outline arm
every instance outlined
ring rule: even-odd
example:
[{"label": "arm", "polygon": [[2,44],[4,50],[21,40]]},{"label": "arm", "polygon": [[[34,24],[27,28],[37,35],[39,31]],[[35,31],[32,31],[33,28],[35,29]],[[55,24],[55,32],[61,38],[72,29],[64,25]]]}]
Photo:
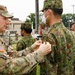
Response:
[{"label": "arm", "polygon": [[[12,58],[7,55],[0,55],[3,57],[0,57],[0,61],[2,59],[3,62],[0,62],[1,66],[0,68],[0,72],[3,74],[23,74],[28,72],[31,71],[32,68],[35,67],[38,62],[42,62],[44,60],[44,56],[48,54],[49,52],[50,54],[51,49],[50,51],[51,45],[47,44],[49,45],[42,44],[37,51],[34,52],[29,54],[26,56],[24,56]],[[44,48],[43,49],[43,47],[44,47]],[[2,69],[2,67],[3,67],[3,68]]]},{"label": "arm", "polygon": [[20,51],[16,52],[16,56],[26,56],[28,54],[33,52],[33,49],[31,47],[27,47],[27,48]]},{"label": "arm", "polygon": [[[7,74],[21,74],[29,72],[32,68],[36,66],[37,63],[43,61],[44,56],[41,51],[35,51],[37,52],[33,52],[32,54],[28,54],[25,58],[24,56],[22,57],[18,57],[12,58],[8,57],[7,60],[4,60],[6,63],[5,67],[2,72],[2,73]],[[41,57],[41,58],[40,59],[40,57]]]},{"label": "arm", "polygon": [[43,41],[39,40],[37,41],[29,47],[26,48],[26,49],[19,51],[16,53],[18,57],[19,56],[25,56],[30,53],[31,53],[39,48],[39,47],[42,42]]}]

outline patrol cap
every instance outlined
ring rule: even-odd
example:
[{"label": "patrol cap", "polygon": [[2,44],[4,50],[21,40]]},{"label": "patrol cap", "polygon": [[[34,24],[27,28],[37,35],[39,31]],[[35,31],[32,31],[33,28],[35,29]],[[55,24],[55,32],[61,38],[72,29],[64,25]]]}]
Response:
[{"label": "patrol cap", "polygon": [[0,5],[0,15],[1,15],[8,18],[12,18],[13,16],[14,15],[9,14],[6,6],[2,5]]},{"label": "patrol cap", "polygon": [[62,9],[63,8],[62,1],[63,0],[44,0],[44,4],[43,7],[42,12],[46,9],[50,8],[53,9]]},{"label": "patrol cap", "polygon": [[31,23],[30,22],[26,22],[21,24],[21,29],[27,29],[31,28]]}]

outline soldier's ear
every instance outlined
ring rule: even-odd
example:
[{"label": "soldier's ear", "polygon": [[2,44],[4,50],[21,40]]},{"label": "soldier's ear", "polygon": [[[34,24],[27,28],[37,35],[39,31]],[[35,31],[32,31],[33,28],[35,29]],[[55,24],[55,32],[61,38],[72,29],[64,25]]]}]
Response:
[{"label": "soldier's ear", "polygon": [[47,11],[51,13],[53,11],[51,9],[47,9],[49,10]]},{"label": "soldier's ear", "polygon": [[47,11],[49,15],[50,15],[52,11],[49,9]]},{"label": "soldier's ear", "polygon": [[48,9],[49,15],[53,14],[53,11],[50,9]]}]

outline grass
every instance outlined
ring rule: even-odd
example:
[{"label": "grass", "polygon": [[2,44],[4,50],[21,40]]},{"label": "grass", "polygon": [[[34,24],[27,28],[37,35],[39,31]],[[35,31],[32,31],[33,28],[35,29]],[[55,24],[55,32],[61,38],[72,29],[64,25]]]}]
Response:
[{"label": "grass", "polygon": [[40,75],[40,67],[37,63],[36,75]]},{"label": "grass", "polygon": [[14,49],[15,51],[16,49],[16,44],[12,44],[12,46]]}]

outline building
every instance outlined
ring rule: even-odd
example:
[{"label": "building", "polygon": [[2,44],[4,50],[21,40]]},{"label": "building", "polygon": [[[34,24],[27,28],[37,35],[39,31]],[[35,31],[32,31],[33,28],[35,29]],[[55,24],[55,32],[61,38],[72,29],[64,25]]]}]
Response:
[{"label": "building", "polygon": [[18,33],[16,34],[20,35],[20,28],[22,23],[23,23],[25,22],[21,21],[17,18],[13,18],[12,17],[11,22],[7,29],[9,30],[10,34]]}]

